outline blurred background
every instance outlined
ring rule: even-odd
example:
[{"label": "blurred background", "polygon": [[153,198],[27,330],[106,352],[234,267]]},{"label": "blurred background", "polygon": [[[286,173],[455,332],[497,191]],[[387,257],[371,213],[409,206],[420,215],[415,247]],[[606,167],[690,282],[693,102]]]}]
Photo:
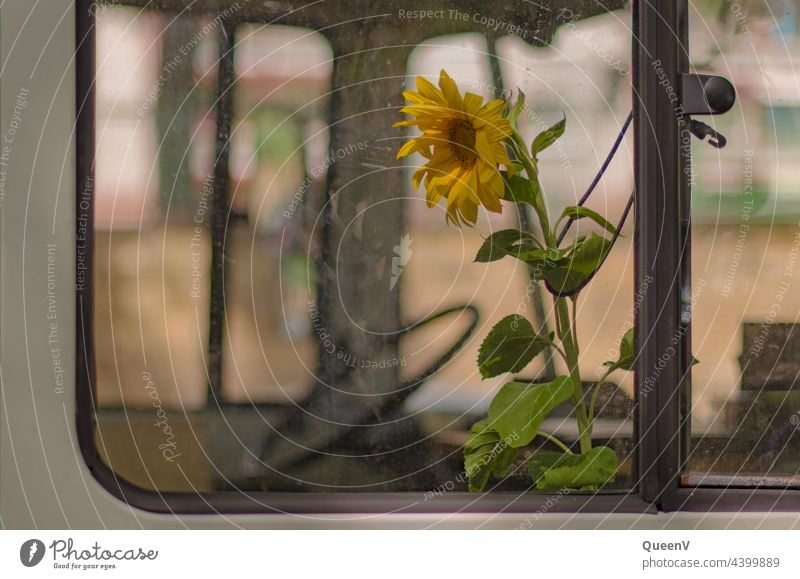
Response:
[{"label": "blurred background", "polygon": [[[558,12],[512,6],[492,10],[468,3],[428,2],[424,19],[409,3],[383,2],[354,25],[334,10],[306,8],[288,16],[249,22],[247,3],[222,2],[219,16],[108,5],[97,10],[97,51],[94,305],[99,450],[118,473],[143,487],[164,490],[429,490],[458,478],[465,430],[485,412],[493,394],[509,377],[481,380],[475,362],[480,341],[499,319],[516,312],[552,326],[548,297],[528,287],[526,269],[516,262],[471,263],[483,239],[492,231],[518,225],[512,205],[500,215],[481,215],[475,228],[446,227],[443,206],[429,209],[409,178],[422,157],[393,161],[404,135],[390,126],[400,118],[399,92],[421,75],[434,82],[444,67],[463,90],[498,99],[524,92],[530,107],[521,118],[526,140],[566,116],[566,135],[541,156],[541,179],[553,216],[579,199],[603,161],[631,109],[631,13],[625,3],[565,2]],[[693,351],[697,357],[690,393],[692,443],[686,454],[688,476],[794,474],[797,466],[787,458],[793,429],[772,437],[776,413],[787,413],[795,402],[790,386],[763,395],[764,372],[756,370],[751,388],[743,384],[741,360],[746,323],[758,325],[772,312],[800,221],[800,87],[791,57],[797,50],[797,3],[707,0],[692,3],[690,56],[695,71],[725,75],[736,87],[738,99],[731,113],[706,121],[728,138],[724,150],[693,141],[692,244]],[[597,379],[634,319],[632,218],[603,269],[581,296],[577,312],[584,379]],[[599,434],[611,441],[625,459],[618,486],[631,485],[632,377],[615,376],[620,390],[609,393]],[[588,205],[616,222],[633,188],[632,141],[628,135]],[[800,292],[784,291],[774,322],[796,323]],[[214,197],[220,185],[218,166],[227,159],[224,215],[214,231]],[[221,48],[232,44],[232,79],[220,78]],[[566,412],[547,427],[567,439],[574,427]],[[524,373],[536,379],[552,371],[541,356]],[[213,268],[213,239],[224,239],[222,270]],[[402,329],[452,307],[453,313],[405,333]],[[435,360],[466,335],[457,353],[439,368]],[[222,320],[222,339],[215,344],[208,334],[215,320]],[[221,93],[231,96],[230,110],[219,123]],[[764,465],[764,443],[781,449]],[[477,310],[477,327],[470,334],[471,312]],[[217,366],[208,352],[219,347]],[[165,459],[166,448],[181,458]]]}]

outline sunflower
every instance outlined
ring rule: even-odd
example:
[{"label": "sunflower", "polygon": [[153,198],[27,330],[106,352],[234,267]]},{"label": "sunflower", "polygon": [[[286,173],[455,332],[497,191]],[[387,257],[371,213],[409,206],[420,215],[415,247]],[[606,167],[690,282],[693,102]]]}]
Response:
[{"label": "sunflower", "polygon": [[400,111],[412,115],[414,119],[395,123],[394,127],[417,126],[422,134],[404,144],[397,153],[398,159],[414,153],[421,153],[429,161],[414,173],[413,182],[416,190],[423,181],[427,192],[427,204],[431,208],[443,198],[447,198],[446,220],[457,225],[464,224],[472,225],[476,222],[478,205],[483,205],[487,210],[497,213],[502,211],[500,201],[504,196],[505,185],[497,166],[501,164],[514,171],[503,141],[512,135],[512,128],[504,114],[506,102],[501,99],[493,100],[484,105],[482,97],[468,92],[462,97],[453,79],[442,69],[438,88],[422,77],[417,77],[417,91],[404,91],[403,96],[411,104]]}]

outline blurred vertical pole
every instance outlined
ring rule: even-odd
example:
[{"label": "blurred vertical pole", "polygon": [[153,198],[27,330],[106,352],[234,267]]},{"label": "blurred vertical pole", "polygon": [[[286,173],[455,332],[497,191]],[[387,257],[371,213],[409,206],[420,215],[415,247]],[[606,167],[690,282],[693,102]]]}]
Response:
[{"label": "blurred vertical pole", "polygon": [[[539,281],[533,281],[533,268],[529,265],[529,284],[526,284],[526,292],[531,292],[531,299],[533,306],[533,317],[534,327],[538,334],[545,335],[549,334],[549,326],[545,306],[546,290]],[[498,98],[506,96],[499,58],[497,54],[497,36],[490,31],[487,35],[487,43],[491,72],[496,94],[489,98]],[[544,371],[542,375],[542,379],[549,382],[555,379],[556,372],[553,348],[548,344],[544,351]],[[519,226],[524,231],[534,233],[529,211],[526,204],[515,204]]]},{"label": "blurred vertical pole", "polygon": [[388,19],[351,19],[326,32],[334,54],[329,110],[330,147],[326,154],[328,169],[325,191],[316,221],[319,225],[316,300],[308,306],[320,350],[314,387],[295,423],[291,436],[285,432],[269,441],[269,460],[273,469],[286,469],[314,452],[348,454],[354,450],[340,437],[352,425],[360,426],[358,441],[362,445],[383,444],[399,447],[397,435],[414,419],[386,421],[380,409],[395,396],[400,385],[400,283],[391,286],[392,259],[404,233],[406,173],[394,157],[403,135],[391,125],[399,119],[409,48],[397,41],[396,28]]},{"label": "blurred vertical pole", "polygon": [[160,190],[160,203],[165,214],[168,206],[172,215],[186,209],[192,200],[191,184],[188,164],[192,116],[197,108],[199,98],[194,88],[193,57],[197,44],[198,22],[196,17],[188,15],[173,16],[166,16],[162,37],[162,52],[156,118],[159,137],[159,147],[158,155]]},{"label": "blurred vertical pole", "polygon": [[214,400],[218,405],[221,401],[223,362],[223,343],[225,331],[226,303],[225,283],[226,279],[225,254],[229,229],[230,201],[229,188],[230,184],[229,173],[230,141],[234,103],[234,86],[235,82],[234,51],[235,25],[223,18],[218,32],[219,54],[217,65],[216,126],[216,150],[214,160],[214,166],[211,220],[211,275],[208,350],[208,371],[209,387],[208,400]]},{"label": "blurred vertical pole", "polygon": [[392,259],[404,233],[405,175],[394,159],[401,134],[391,126],[399,119],[408,50],[404,47],[385,48],[383,39],[393,36],[392,26],[371,20],[338,27],[331,41],[335,56],[330,111],[330,157],[335,160],[329,168],[323,217],[323,241],[321,245],[318,308],[326,329],[333,337],[339,356],[321,351],[320,374],[328,384],[320,384],[324,389],[340,383],[341,391],[354,393],[343,404],[361,405],[371,403],[363,394],[378,395],[394,391],[399,383],[398,365],[383,364],[384,368],[361,368],[347,362],[348,357],[376,363],[399,360],[400,284],[391,288]]}]

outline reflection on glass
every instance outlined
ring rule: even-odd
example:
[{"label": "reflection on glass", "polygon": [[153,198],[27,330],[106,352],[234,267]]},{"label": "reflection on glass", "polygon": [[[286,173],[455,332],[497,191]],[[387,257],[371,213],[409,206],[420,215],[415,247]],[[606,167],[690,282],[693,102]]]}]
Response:
[{"label": "reflection on glass", "polygon": [[800,367],[799,325],[800,301],[795,270],[800,254],[800,140],[796,128],[800,118],[800,80],[793,62],[800,40],[797,35],[798,4],[782,1],[780,10],[772,11],[773,3],[696,2],[690,21],[691,59],[696,72],[725,75],[737,89],[737,103],[729,113],[706,121],[728,138],[726,148],[717,150],[695,140],[692,152],[694,162],[692,200],[693,353],[701,362],[692,371],[691,422],[692,441],[687,458],[687,483],[718,485],[797,485],[800,444],[796,431],[800,404],[795,385]]},{"label": "reflection on glass", "polygon": [[[554,328],[548,300],[537,310],[537,294],[520,262],[472,263],[475,253],[490,230],[516,226],[518,218],[510,204],[501,215],[482,213],[475,228],[445,227],[442,207],[427,209],[423,192],[412,189],[410,174],[421,158],[394,159],[403,137],[391,125],[398,120],[402,88],[417,74],[436,79],[442,67],[451,73],[461,89],[497,99],[522,89],[531,107],[521,118],[527,139],[567,115],[565,138],[541,155],[541,176],[554,216],[578,200],[599,167],[630,111],[629,11],[567,21],[543,47],[524,12],[516,13],[519,34],[503,37],[472,19],[408,20],[395,10],[363,24],[312,6],[284,18],[281,25],[243,24],[236,26],[224,259],[224,301],[211,304],[211,216],[220,135],[217,128],[219,24],[210,19],[108,8],[98,18],[98,100],[95,306],[99,450],[118,473],[143,487],[170,490],[350,491],[464,489],[462,453],[467,428],[485,414],[490,399],[509,376],[482,380],[474,365],[481,340],[501,317],[516,312]],[[632,222],[577,307],[584,377],[595,381],[633,320]],[[630,378],[611,404],[604,398],[597,433],[625,457],[616,487],[632,486]],[[626,140],[588,204],[616,222],[630,194],[632,155]],[[221,388],[209,390],[209,319],[224,312]],[[576,422],[564,411],[542,427],[568,441],[576,441]],[[528,490],[522,464],[498,489]],[[524,371],[533,380],[551,371],[540,357]],[[436,362],[467,333],[469,337],[445,363]],[[477,328],[469,334],[471,307],[478,311]],[[590,226],[580,222],[570,235],[588,233]],[[424,326],[418,322],[449,310],[453,311]]]}]

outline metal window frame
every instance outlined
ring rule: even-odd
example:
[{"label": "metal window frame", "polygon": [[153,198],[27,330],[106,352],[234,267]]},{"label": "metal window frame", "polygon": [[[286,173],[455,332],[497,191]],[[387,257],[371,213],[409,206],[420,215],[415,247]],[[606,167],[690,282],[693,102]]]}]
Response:
[{"label": "metal window frame", "polygon": [[[691,234],[689,160],[680,153],[682,139],[688,138],[688,118],[680,108],[681,73],[689,72],[688,25],[688,0],[665,2],[642,0],[637,3],[638,15],[635,19],[634,75],[635,167],[637,219],[635,237],[636,288],[653,278],[643,293],[635,323],[638,354],[635,367],[637,389],[640,481],[643,499],[666,511],[796,511],[800,509],[800,489],[761,488],[740,486],[724,488],[682,486],[681,481],[689,435],[688,402],[691,397],[691,320],[682,317],[689,305],[682,301],[690,291]],[[665,359],[674,337],[679,340],[674,353]],[[679,102],[673,102],[667,87],[674,87]],[[657,380],[647,380],[660,365]]]},{"label": "metal window frame", "polygon": [[[634,435],[638,440],[639,486],[627,492],[565,495],[553,503],[551,495],[504,493],[448,493],[425,501],[421,493],[281,493],[269,492],[169,493],[145,490],[117,476],[100,458],[95,445],[94,354],[92,324],[92,283],[77,291],[77,350],[76,381],[78,442],[87,465],[98,482],[120,500],[138,508],[159,513],[455,513],[530,513],[545,508],[552,513],[654,513],[660,510],[706,511],[711,510],[799,510],[800,490],[684,488],[680,486],[680,402],[688,374],[688,326],[680,326],[680,281],[688,278],[689,245],[688,180],[682,171],[686,162],[679,154],[682,115],[675,115],[674,104],[660,85],[661,79],[652,66],[652,55],[659,57],[666,80],[679,91],[679,76],[686,68],[686,42],[687,0],[660,2],[633,0],[633,79],[636,203],[635,250],[635,287],[652,278],[635,320],[638,350],[635,394],[638,404]],[[94,26],[90,0],[77,0],[77,68],[77,219],[86,219],[92,232],[92,208],[82,204],[82,192],[89,192],[94,166]],[[681,354],[671,358],[651,392],[638,386],[658,360],[668,338],[677,332],[683,332]],[[92,274],[92,240],[81,256]],[[225,146],[216,152],[225,156]]]}]

